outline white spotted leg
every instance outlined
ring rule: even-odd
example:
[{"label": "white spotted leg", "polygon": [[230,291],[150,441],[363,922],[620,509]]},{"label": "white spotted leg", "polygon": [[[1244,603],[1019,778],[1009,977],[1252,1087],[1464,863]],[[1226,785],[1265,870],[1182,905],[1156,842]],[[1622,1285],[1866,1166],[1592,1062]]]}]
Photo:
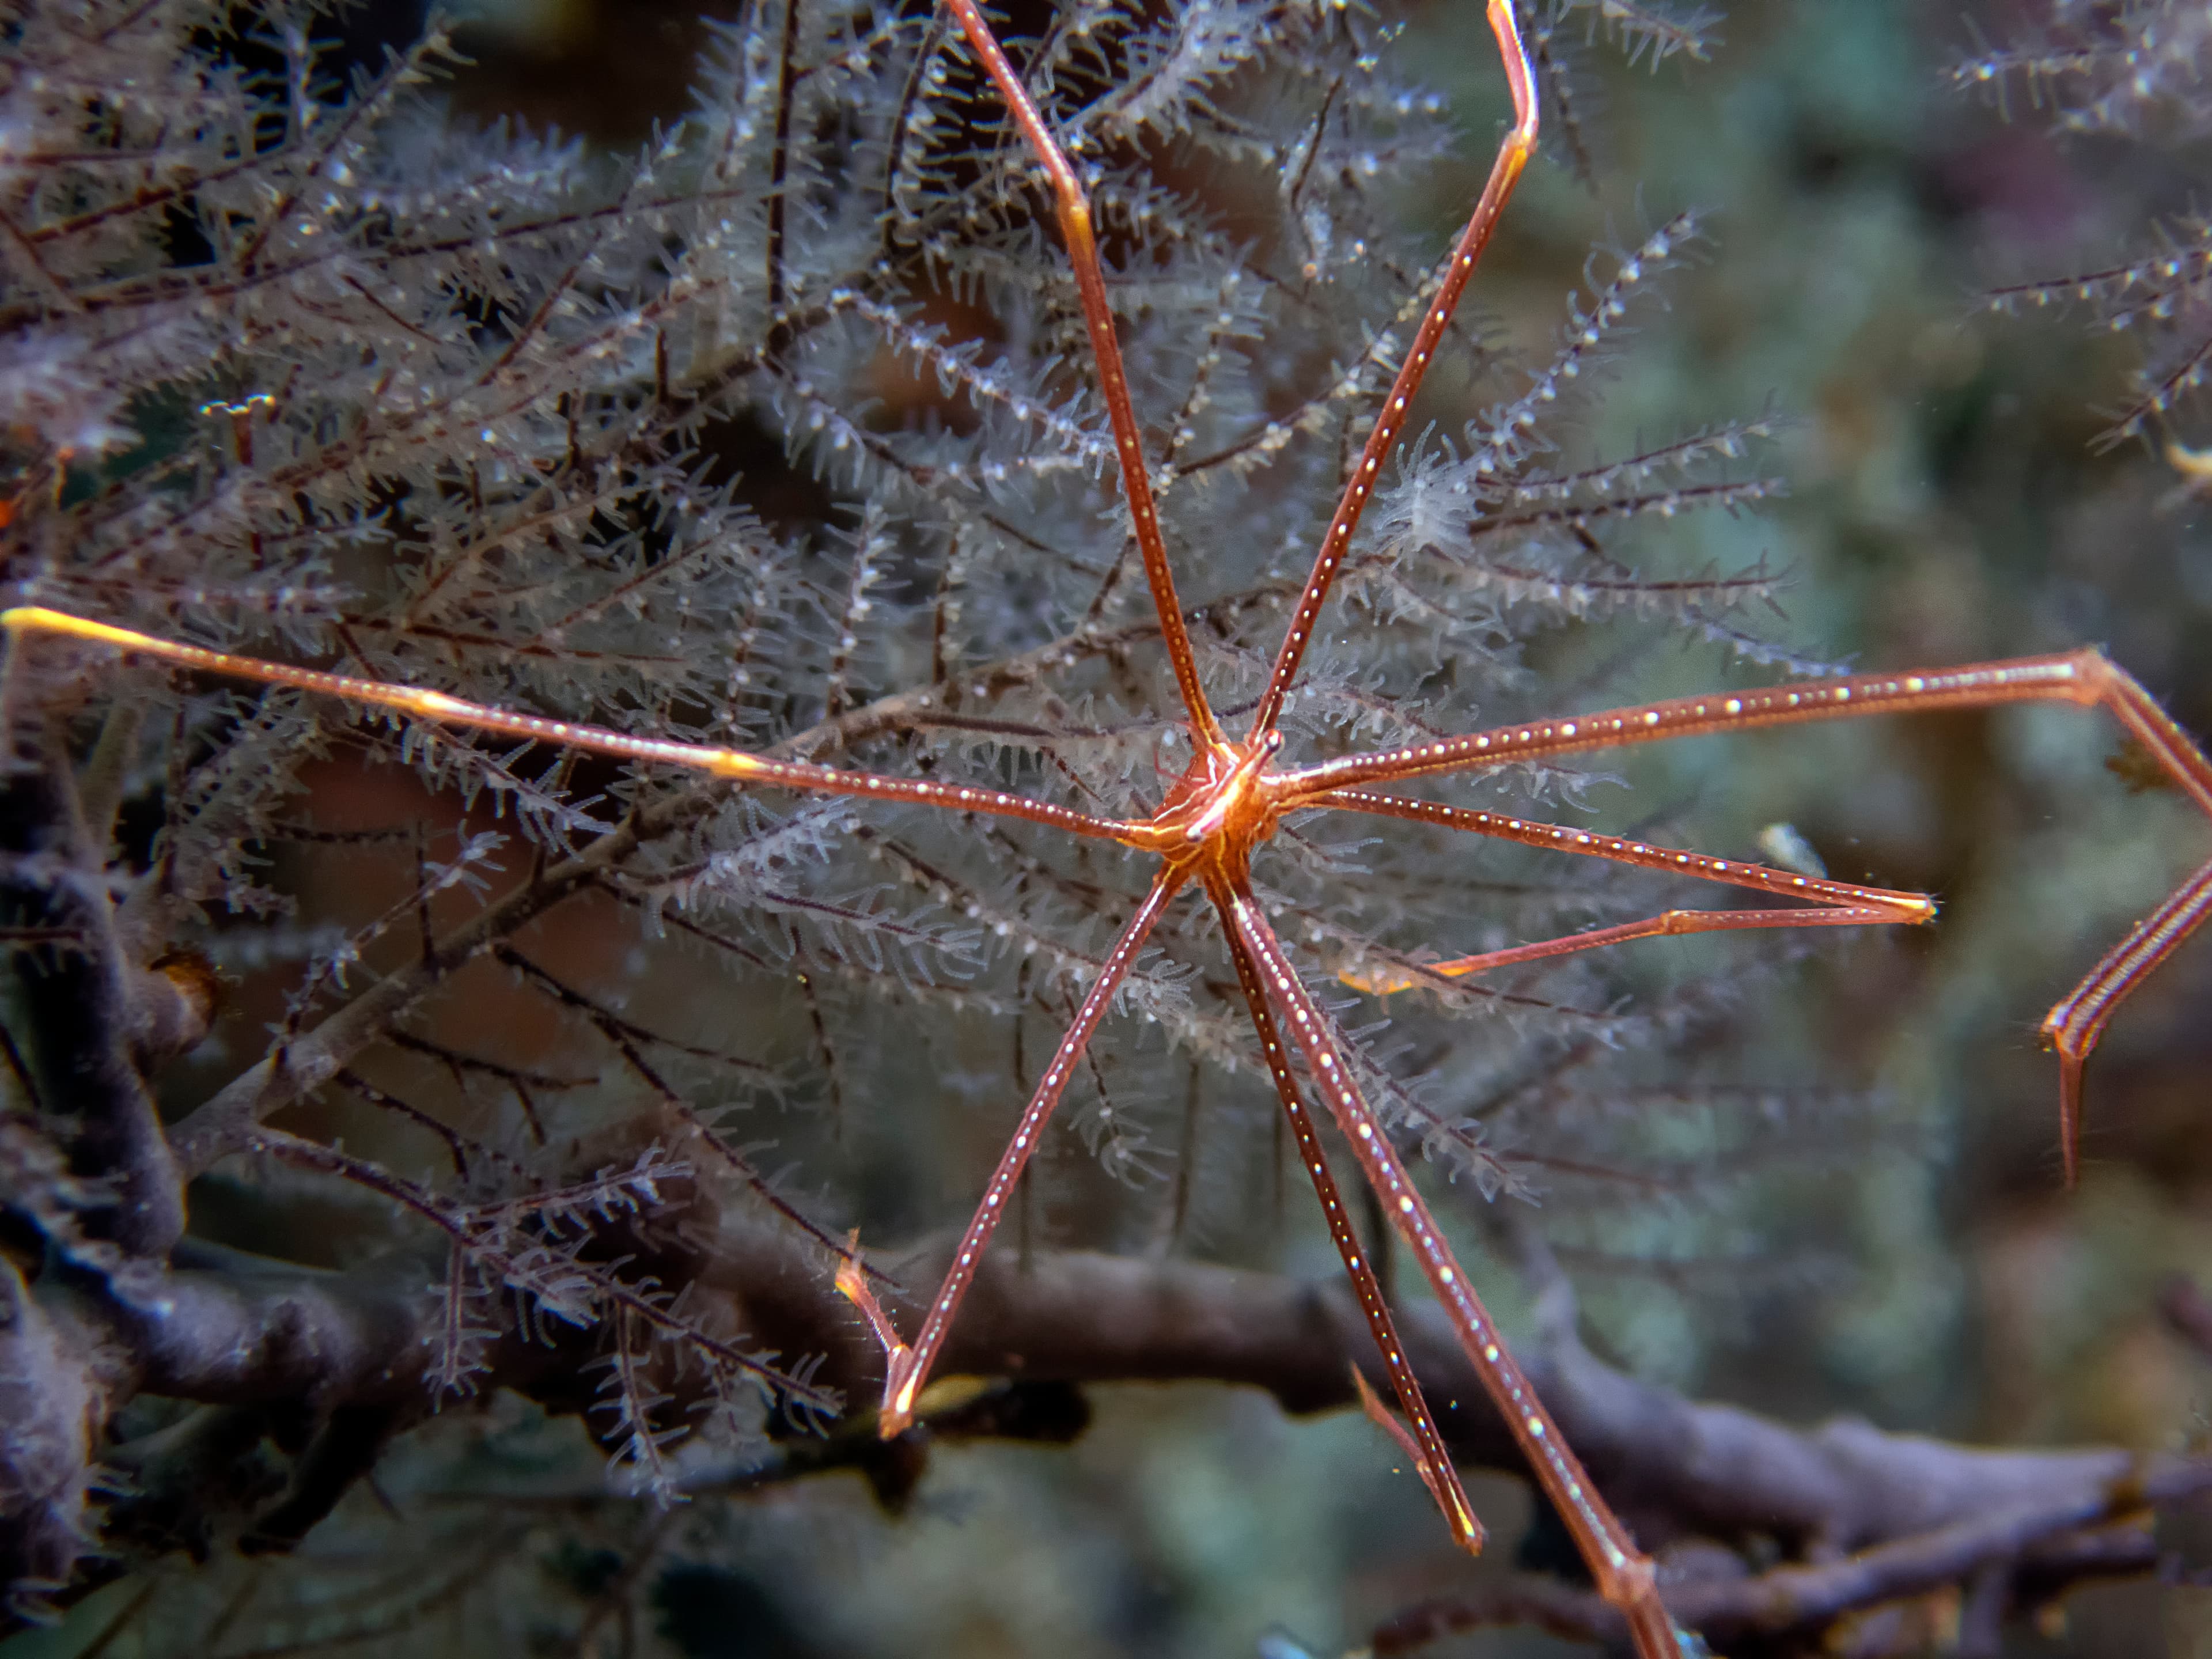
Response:
[{"label": "white spotted leg", "polygon": [[0,632],[79,640],[200,672],[294,689],[444,724],[635,762],[671,766],[757,786],[786,788],[795,792],[927,805],[1024,820],[1097,839],[1126,840],[1127,826],[1050,803],[1027,799],[993,787],[894,776],[784,760],[733,749],[658,738],[471,702],[436,690],[270,662],[176,641],[40,607],[27,606],[0,611]]},{"label": "white spotted leg", "polygon": [[1501,143],[1481,195],[1452,252],[1442,279],[1428,300],[1412,343],[1333,514],[1259,702],[1251,732],[1253,741],[1275,729],[1337,573],[1346,556],[1376,481],[1405,428],[1411,407],[1448,325],[1527,164],[1537,149],[1540,112],[1533,71],[1510,0],[1488,0],[1486,17],[1499,48],[1515,111],[1515,121]]},{"label": "white spotted leg", "polygon": [[951,1267],[930,1305],[915,1342],[907,1344],[868,1286],[858,1262],[849,1255],[836,1272],[836,1287],[860,1310],[886,1353],[886,1377],[878,1427],[889,1438],[912,1424],[914,1406],[1017,1184],[1085,1049],[1151,931],[1187,878],[1172,866],[1164,869],[1115,941],[1048,1065],[956,1250]]},{"label": "white spotted leg", "polygon": [[1228,919],[1231,897],[1225,890],[1209,885],[1209,892],[1223,917],[1235,966],[1280,1101],[1327,1222],[1407,1425],[1401,1429],[1355,1366],[1353,1375],[1367,1413],[1391,1436],[1414,1466],[1460,1546],[1472,1554],[1480,1552],[1485,1536],[1403,1350],[1389,1307],[1333,1178],[1310,1115],[1305,1108],[1268,1003],[1259,969]]},{"label": "white spotted leg", "polygon": [[1204,694],[1159,523],[1143,450],[1143,443],[1116,336],[1088,199],[1080,179],[975,0],[941,0],[1000,93],[1050,182],[1054,208],[1115,441],[1128,513],[1170,659],[1194,737],[1202,747],[1224,744],[1224,735]]},{"label": "white spotted leg", "polygon": [[1269,1001],[1279,1010],[1322,1095],[1398,1234],[1404,1239],[1441,1305],[1452,1330],[1547,1496],[1572,1534],[1604,1599],[1626,1620],[1641,1659],[1670,1659],[1695,1651],[1672,1621],[1657,1594],[1654,1566],[1601,1498],[1510,1352],[1359,1090],[1326,1021],[1249,891],[1230,891],[1221,901],[1230,933],[1255,964]]},{"label": "white spotted leg", "polygon": [[1595,832],[1438,803],[1345,789],[1324,798],[1327,805],[1425,823],[1806,901],[1806,908],[1780,909],[1668,910],[1648,918],[1474,956],[1403,966],[1365,967],[1339,975],[1346,985],[1372,994],[1388,994],[1423,984],[1649,938],[1705,933],[1819,927],[1917,925],[1934,920],[1937,906],[1926,896],[1829,880]]},{"label": "white spotted leg", "polygon": [[2045,1043],[2057,1051],[2060,1059],[2062,1131],[2067,1184],[2077,1182],[2083,1085],[2087,1059],[2125,996],[2212,915],[2212,862],[2200,868],[2100,960],[2077,988],[2051,1010],[2039,1029]]},{"label": "white spotted leg", "polygon": [[[2053,702],[2106,709],[2208,817],[2212,817],[2212,762],[2136,679],[2095,648],[2058,654],[1803,682],[1788,686],[1671,699],[1564,719],[1549,719],[1331,761],[1271,779],[1285,810],[1329,804],[1500,834],[1499,821],[1370,793],[1360,787],[1669,738],[1875,714]],[[2063,1149],[2069,1185],[2077,1179],[2083,1076],[2088,1057],[2119,1003],[2212,915],[2212,865],[2193,873],[2049,1012],[2040,1031],[2060,1057]],[[1811,898],[1810,878],[1780,878],[1789,887],[1771,886],[1758,866],[1667,854],[1686,872]],[[1513,836],[1569,851],[1620,859],[1624,842],[1535,825],[1543,836]],[[1925,906],[1925,899],[1832,883],[1839,904],[1898,901]],[[1802,914],[1802,923],[1820,923],[1818,909]],[[1893,921],[1923,921],[1928,917],[1900,913]]]}]

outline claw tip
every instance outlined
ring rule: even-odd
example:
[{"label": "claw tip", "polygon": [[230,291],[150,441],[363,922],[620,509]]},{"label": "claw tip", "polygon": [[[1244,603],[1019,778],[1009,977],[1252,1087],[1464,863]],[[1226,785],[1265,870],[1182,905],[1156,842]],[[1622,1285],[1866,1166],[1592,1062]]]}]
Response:
[{"label": "claw tip", "polygon": [[2080,1144],[2082,1114],[2082,1085],[2085,1058],[2062,1051],[2060,1099],[2062,1147],[2064,1186],[2070,1191],[2077,1188],[2080,1172]]}]

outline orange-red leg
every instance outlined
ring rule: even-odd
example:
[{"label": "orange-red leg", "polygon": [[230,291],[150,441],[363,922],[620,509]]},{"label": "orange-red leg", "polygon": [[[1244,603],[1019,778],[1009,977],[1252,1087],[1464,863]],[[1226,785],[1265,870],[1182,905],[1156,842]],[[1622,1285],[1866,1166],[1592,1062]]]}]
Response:
[{"label": "orange-red leg", "polygon": [[988,74],[1050,179],[1061,230],[1114,437],[1133,527],[1175,676],[1194,735],[1202,746],[1224,746],[1227,739],[1202,690],[1161,530],[1101,266],[1087,197],[1074,170],[974,0],[942,0]]},{"label": "orange-red leg", "polygon": [[2045,1043],[2057,1051],[2060,1060],[2063,1152],[2066,1182],[2070,1188],[2078,1181],[2083,1079],[2087,1061],[2111,1018],[2128,994],[2212,915],[2212,862],[2197,870],[2151,915],[2136,926],[2046,1017],[2040,1029]]},{"label": "orange-red leg", "polygon": [[1923,895],[1841,882],[1646,842],[1633,838],[1435,802],[1354,790],[1334,791],[1318,804],[1430,824],[1546,849],[1565,851],[1676,876],[1685,876],[1828,906],[1873,908],[1892,912],[1890,920],[1917,924],[1934,919],[1935,902]]},{"label": "orange-red leg", "polygon": [[[1480,815],[1368,793],[1361,786],[1700,734],[1865,715],[2053,702],[2107,709],[2202,811],[2212,818],[2212,761],[2133,678],[2094,647],[2066,653],[1803,682],[1790,686],[1674,699],[1504,727],[1328,762],[1271,779],[1284,809],[1332,804],[1444,823]],[[2043,1035],[2060,1052],[2063,1147],[2069,1182],[2078,1168],[2082,1078],[2087,1058],[2112,1014],[2139,982],[2212,915],[2212,866],[2194,874],[2105,958],[2045,1020]],[[1548,842],[1567,850],[1619,858],[1619,843],[1583,844],[1580,832],[1558,832]],[[1724,880],[1759,866],[1722,866]],[[1786,877],[1793,889],[1813,879]]]},{"label": "orange-red leg", "polygon": [[1149,933],[1184,880],[1175,869],[1164,869],[1119,936],[1048,1066],[988,1184],[912,1346],[904,1342],[870,1290],[856,1261],[848,1257],[837,1272],[836,1286],[860,1309],[886,1352],[886,1379],[878,1429],[886,1438],[911,1424],[913,1407],[1011,1196],[1078,1063]]},{"label": "orange-red leg", "polygon": [[[1480,1553],[1485,1536],[1405,1354],[1387,1301],[1343,1203],[1279,1039],[1258,969],[1233,929],[1227,933],[1236,969],[1277,1091],[1331,1232],[1409,1428],[1400,1430],[1355,1370],[1369,1414],[1396,1439],[1417,1470],[1460,1545],[1472,1553]],[[1230,901],[1224,891],[1212,895],[1226,924]]]},{"label": "orange-red leg", "polygon": [[638,762],[669,765],[755,784],[813,793],[919,804],[1024,820],[1095,838],[1123,841],[1127,827],[1050,803],[1030,800],[995,789],[846,770],[805,763],[785,762],[732,749],[638,737],[607,728],[510,712],[459,699],[434,690],[276,664],[177,642],[38,607],[20,607],[0,612],[0,629],[10,634],[42,634],[89,641],[200,671],[308,691],[459,726]]},{"label": "orange-red leg", "polygon": [[1449,979],[1655,937],[1674,937],[1701,933],[1806,927],[1893,925],[1905,919],[1891,911],[1866,907],[1710,911],[1671,909],[1638,921],[1594,928],[1580,933],[1476,955],[1382,969],[1352,971],[1339,976],[1352,988],[1379,995],[1411,988],[1431,978]]},{"label": "orange-red leg", "polygon": [[1510,0],[1487,0],[1486,19],[1499,46],[1515,108],[1515,121],[1498,151],[1476,207],[1455,245],[1444,276],[1425,313],[1415,336],[1330,521],[1260,701],[1252,729],[1253,740],[1274,729],[1337,572],[1344,560],[1373,486],[1401,433],[1412,404],[1454,312],[1537,143],[1539,111],[1533,72]]},{"label": "orange-red leg", "polygon": [[1672,909],[1650,918],[1480,955],[1379,971],[1362,969],[1342,975],[1345,983],[1370,994],[1389,994],[1439,975],[1452,977],[1651,937],[1808,926],[1917,925],[1934,920],[1936,904],[1922,895],[1831,880],[1657,845],[1618,836],[1434,802],[1357,790],[1339,790],[1328,794],[1320,804],[1412,821],[1806,901],[1806,908],[1715,911]]},{"label": "orange-red leg", "polygon": [[1364,1098],[1325,1019],[1249,892],[1227,890],[1216,898],[1231,937],[1255,963],[1271,1003],[1279,1008],[1325,1103],[1436,1295],[1457,1338],[1552,1504],[1569,1528],[1603,1598],[1627,1618],[1642,1659],[1668,1659],[1688,1650],[1658,1597],[1653,1565],[1601,1497],[1510,1354]]}]

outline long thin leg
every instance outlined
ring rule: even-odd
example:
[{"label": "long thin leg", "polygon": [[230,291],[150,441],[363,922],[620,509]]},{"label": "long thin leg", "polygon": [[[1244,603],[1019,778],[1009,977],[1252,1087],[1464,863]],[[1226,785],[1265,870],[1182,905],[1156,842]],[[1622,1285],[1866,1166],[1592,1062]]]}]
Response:
[{"label": "long thin leg", "polygon": [[1604,1599],[1627,1618],[1641,1659],[1675,1659],[1688,1650],[1658,1597],[1653,1565],[1604,1502],[1509,1352],[1366,1103],[1333,1040],[1329,1028],[1249,893],[1239,890],[1226,895],[1224,920],[1258,967],[1272,1000],[1280,1008],[1332,1114],[1442,1305],[1457,1339],[1553,1504],[1569,1527]]},{"label": "long thin leg", "polygon": [[[2107,709],[2208,817],[2212,817],[2212,761],[2132,677],[2094,647],[2062,654],[1988,662],[1954,668],[1844,677],[1762,690],[1674,699],[1489,731],[1327,763],[1270,779],[1282,809],[1334,804],[1397,816],[1441,817],[1376,805],[1393,798],[1363,796],[1358,786],[1668,738],[1867,714],[2052,702]],[[2212,878],[2200,870],[2114,949],[2045,1019],[2042,1034],[2060,1054],[2063,1150],[2069,1184],[2077,1174],[2083,1075],[2087,1058],[2113,1012],[2148,973],[2212,915]]]},{"label": "long thin leg", "polygon": [[161,639],[40,607],[21,607],[0,612],[0,629],[10,634],[45,634],[90,641],[196,670],[325,695],[457,726],[631,760],[677,766],[747,782],[812,793],[913,803],[1026,820],[1098,839],[1123,840],[1128,827],[1049,803],[1030,800],[993,788],[955,785],[775,760],[737,750],[636,737],[611,729],[506,711],[458,699],[438,691],[267,662]]},{"label": "long thin leg", "polygon": [[1932,669],[1844,677],[1762,690],[1679,698],[1489,730],[1392,750],[1352,756],[1289,772],[1270,780],[1281,793],[1281,810],[1318,804],[1322,796],[1367,785],[1672,738],[1869,714],[2052,702],[2109,708],[2207,813],[2212,817],[2212,763],[2131,677],[2093,647],[2070,653]]},{"label": "long thin leg", "polygon": [[2098,963],[2075,990],[2051,1010],[2040,1028],[2044,1040],[2060,1057],[2063,1151],[2066,1183],[2070,1188],[2078,1181],[2083,1076],[2087,1060],[2107,1023],[2126,995],[2212,915],[2212,862],[2200,868]]},{"label": "long thin leg", "polygon": [[886,1379],[878,1428],[885,1439],[904,1430],[912,1422],[912,1408],[1017,1183],[1082,1055],[1151,931],[1186,878],[1172,867],[1164,869],[1113,946],[1047,1066],[986,1189],[913,1345],[905,1343],[872,1293],[857,1262],[849,1256],[836,1273],[836,1286],[862,1311],[886,1352]]},{"label": "long thin leg", "polygon": [[1487,20],[1503,58],[1515,109],[1515,123],[1501,145],[1477,205],[1454,248],[1447,270],[1423,319],[1333,516],[1257,707],[1251,738],[1273,729],[1334,577],[1346,557],[1373,484],[1400,434],[1440,339],[1537,143],[1539,112],[1533,74],[1510,0],[1487,0]]},{"label": "long thin leg", "polygon": [[[1258,969],[1229,921],[1228,896],[1208,889],[1224,921],[1238,978],[1287,1120],[1325,1215],[1333,1240],[1350,1278],[1410,1431],[1400,1441],[1450,1527],[1455,1540],[1471,1553],[1480,1552],[1485,1533],[1468,1501],[1406,1356],[1386,1299],[1343,1203],[1279,1039]],[[1401,1433],[1375,1401],[1370,1411],[1395,1437]]]},{"label": "long thin leg", "polygon": [[1194,734],[1204,746],[1219,746],[1227,741],[1201,686],[1162,533],[1101,267],[1086,195],[1079,178],[974,0],[941,0],[959,25],[1048,174],[1115,440],[1132,523],[1176,682]]},{"label": "long thin leg", "polygon": [[1824,906],[1873,908],[1887,912],[1884,921],[1921,924],[1935,918],[1936,902],[1923,895],[1845,883],[1777,870],[1747,861],[1725,860],[1622,837],[1429,801],[1360,791],[1334,791],[1316,804],[1427,823],[1491,837],[1804,900]]},{"label": "long thin leg", "polygon": [[1472,956],[1339,975],[1344,984],[1370,994],[1383,995],[1411,988],[1433,978],[1449,979],[1656,937],[1672,937],[1713,932],[1893,925],[1905,919],[1890,911],[1867,907],[1712,911],[1671,909],[1638,921],[1594,928],[1584,933]]}]

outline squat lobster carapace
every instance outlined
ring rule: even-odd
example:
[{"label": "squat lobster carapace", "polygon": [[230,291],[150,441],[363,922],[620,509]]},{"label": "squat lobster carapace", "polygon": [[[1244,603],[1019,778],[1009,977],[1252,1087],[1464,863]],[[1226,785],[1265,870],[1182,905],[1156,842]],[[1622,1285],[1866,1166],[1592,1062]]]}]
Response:
[{"label": "squat lobster carapace", "polygon": [[[1388,1300],[1328,1167],[1305,1093],[1316,1089],[1607,1598],[1624,1616],[1644,1659],[1683,1651],[1646,1558],[1589,1480],[1500,1339],[1370,1107],[1338,1030],[1311,997],[1254,890],[1250,864],[1289,813],[1323,809],[1401,819],[1721,884],[1759,895],[1765,908],[1668,911],[1643,921],[1401,970],[1359,970],[1351,982],[1376,994],[1650,936],[1700,932],[1924,923],[1936,915],[1929,898],[1385,793],[1394,783],[1692,735],[1875,714],[2046,701],[2105,708],[2210,817],[2212,764],[2133,679],[2096,652],[1837,678],[1660,702],[1487,730],[1304,766],[1281,765],[1284,708],[1379,474],[1401,437],[1411,404],[1536,141],[1537,107],[1529,62],[1510,3],[1491,0],[1486,17],[1504,62],[1517,115],[1330,517],[1246,732],[1231,732],[1208,701],[1155,507],[1082,181],[973,0],[943,4],[1008,106],[1045,173],[1091,343],[1138,551],[1192,745],[1192,757],[1150,817],[1109,818],[982,785],[854,771],[714,745],[667,741],[466,702],[435,690],[254,661],[31,605],[0,615],[11,637],[60,636],[475,730],[717,776],[738,785],[1011,819],[1129,848],[1158,861],[1149,889],[1115,939],[1048,1062],[917,1331],[908,1339],[848,1253],[836,1282],[867,1318],[887,1358],[879,1428],[888,1436],[907,1426],[984,1253],[1085,1051],[1160,918],[1189,889],[1212,907],[1273,1084],[1407,1427],[1396,1431],[1459,1543],[1477,1548],[1483,1535],[1401,1345]],[[2083,1066],[2115,1009],[2212,908],[2212,864],[2207,864],[2111,952],[2044,1024],[2060,1060],[2063,1142],[2069,1179],[2076,1162]]]}]

